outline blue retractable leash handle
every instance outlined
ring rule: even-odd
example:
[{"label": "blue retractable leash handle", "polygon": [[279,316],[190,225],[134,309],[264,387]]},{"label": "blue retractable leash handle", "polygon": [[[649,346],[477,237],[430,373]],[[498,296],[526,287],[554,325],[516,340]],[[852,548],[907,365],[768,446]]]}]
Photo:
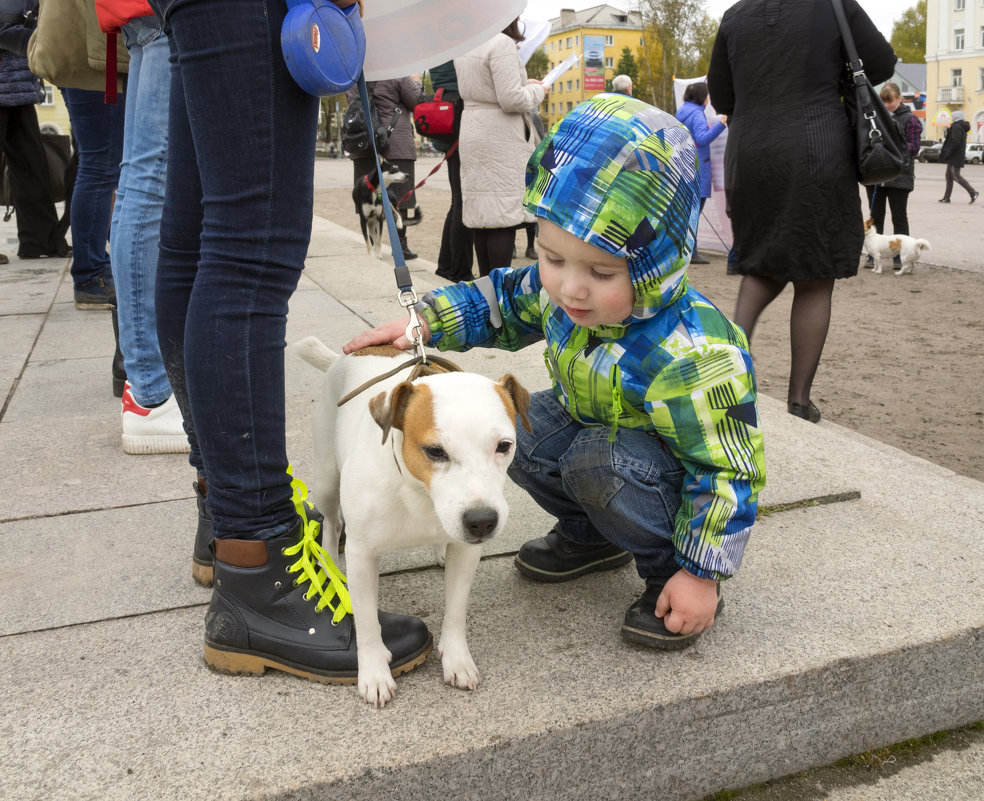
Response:
[{"label": "blue retractable leash handle", "polygon": [[412,281],[399,242],[399,234],[386,188],[373,133],[368,92],[363,73],[366,41],[357,3],[344,10],[325,0],[287,0],[288,10],[281,30],[281,43],[285,62],[292,77],[303,90],[315,96],[327,96],[343,92],[358,82],[360,98],[365,109],[369,136],[373,149],[382,201],[395,265],[395,274],[399,292],[399,303],[408,310],[409,320],[405,334],[424,364],[427,360],[421,340],[422,325],[415,308],[418,299],[412,287]]}]

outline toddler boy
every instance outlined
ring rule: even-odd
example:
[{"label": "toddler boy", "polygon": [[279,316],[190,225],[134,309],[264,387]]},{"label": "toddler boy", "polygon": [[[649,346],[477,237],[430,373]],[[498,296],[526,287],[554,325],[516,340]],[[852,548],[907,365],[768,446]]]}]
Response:
[{"label": "toddler boy", "polygon": [[[625,95],[602,94],[580,104],[552,129],[529,160],[524,206],[539,218],[539,263],[520,269],[494,269],[488,277],[429,292],[420,303],[424,340],[444,351],[483,346],[515,350],[543,340],[553,388],[533,395],[529,412],[532,434],[519,427],[510,476],[558,521],[549,533],[524,544],[515,560],[519,571],[539,581],[565,581],[634,561],[647,589],[625,614],[622,633],[626,639],[661,649],[685,648],[713,623],[723,604],[718,583],[736,572],[755,518],[757,496],[765,481],[763,446],[751,359],[743,332],[688,284],[687,273],[700,206],[696,150],[688,131],[667,113]],[[403,317],[359,336],[345,347],[346,352],[381,342],[407,348]]]}]

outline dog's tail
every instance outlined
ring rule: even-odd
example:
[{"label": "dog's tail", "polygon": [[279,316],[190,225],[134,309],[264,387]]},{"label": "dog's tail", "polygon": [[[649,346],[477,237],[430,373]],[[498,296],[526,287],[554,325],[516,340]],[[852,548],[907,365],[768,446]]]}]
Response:
[{"label": "dog's tail", "polygon": [[929,241],[922,239],[917,239],[915,243],[918,252],[920,253],[925,250],[930,250],[931,248]]},{"label": "dog's tail", "polygon": [[290,348],[305,361],[323,371],[327,371],[333,362],[339,358],[339,354],[331,350],[315,337],[311,336],[291,344]]}]

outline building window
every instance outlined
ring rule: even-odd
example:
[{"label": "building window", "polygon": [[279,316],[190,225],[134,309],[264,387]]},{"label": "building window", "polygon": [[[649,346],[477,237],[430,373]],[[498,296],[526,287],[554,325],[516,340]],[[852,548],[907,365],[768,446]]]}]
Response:
[{"label": "building window", "polygon": [[954,30],[954,50],[963,50],[965,45],[965,32],[963,28],[959,28]]},{"label": "building window", "polygon": [[605,46],[614,46],[614,40],[613,35],[605,35],[604,42]]},{"label": "building window", "polygon": [[962,86],[962,69],[951,69],[951,86],[958,87]]},{"label": "building window", "polygon": [[965,0],[954,0],[954,11],[963,11],[965,8]]},{"label": "building window", "polygon": [[614,69],[614,57],[606,57],[604,60],[604,66],[607,68]]},{"label": "building window", "polygon": [[571,37],[567,37],[566,43],[567,49],[571,49],[572,47],[572,39]]},{"label": "building window", "polygon": [[984,27],[983,25],[980,29],[980,35],[979,46],[983,48],[984,48]]},{"label": "building window", "polygon": [[575,46],[578,46],[579,44],[579,37],[577,34],[574,38],[574,42]]},{"label": "building window", "polygon": [[572,87],[573,85],[572,81],[568,80],[566,83],[566,87],[567,91],[572,91]]},{"label": "building window", "polygon": [[556,109],[556,104],[551,102],[550,107],[550,112],[551,114],[555,113]]},{"label": "building window", "polygon": [[580,91],[580,83],[579,79],[576,79],[575,82],[575,89],[578,91]]},{"label": "building window", "polygon": [[573,103],[569,101],[567,103],[567,110],[568,112],[572,110],[573,108]]},{"label": "building window", "polygon": [[44,83],[44,90],[45,96],[40,105],[43,107],[50,107],[54,106],[54,88],[50,84]]},{"label": "building window", "polygon": [[550,45],[550,51],[553,51],[554,49],[555,42],[551,40]]},{"label": "building window", "polygon": [[979,67],[978,70],[979,70],[978,91],[980,92],[984,92],[984,67]]}]

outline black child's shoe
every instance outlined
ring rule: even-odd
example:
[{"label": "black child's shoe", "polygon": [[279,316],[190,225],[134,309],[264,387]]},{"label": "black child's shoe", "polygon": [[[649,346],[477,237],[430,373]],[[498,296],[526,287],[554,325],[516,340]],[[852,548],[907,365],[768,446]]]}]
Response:
[{"label": "black child's shoe", "polygon": [[[209,667],[223,673],[260,675],[269,667],[319,682],[333,684],[356,684],[358,675],[357,640],[349,596],[342,575],[318,544],[320,525],[301,521],[286,535],[267,540],[214,539],[214,582],[212,599],[206,615],[204,658]],[[378,612],[383,642],[392,655],[390,670],[395,677],[421,664],[433,648],[432,636],[418,617]]]},{"label": "black child's shoe", "polygon": [[535,580],[545,582],[561,582],[571,580],[592,572],[617,568],[633,560],[631,554],[610,543],[582,545],[563,537],[555,526],[546,536],[528,541],[521,548],[514,560],[515,565],[520,572]]},{"label": "black child's shoe", "polygon": [[[655,616],[656,603],[668,579],[660,578],[647,578],[646,583],[646,591],[626,612],[621,632],[624,639],[631,642],[662,650],[679,650],[690,646],[700,637],[700,633],[684,634],[670,632],[665,626],[662,619]],[[724,606],[720,584],[718,582],[717,589],[718,604],[715,615],[718,616],[722,613]]]}]

